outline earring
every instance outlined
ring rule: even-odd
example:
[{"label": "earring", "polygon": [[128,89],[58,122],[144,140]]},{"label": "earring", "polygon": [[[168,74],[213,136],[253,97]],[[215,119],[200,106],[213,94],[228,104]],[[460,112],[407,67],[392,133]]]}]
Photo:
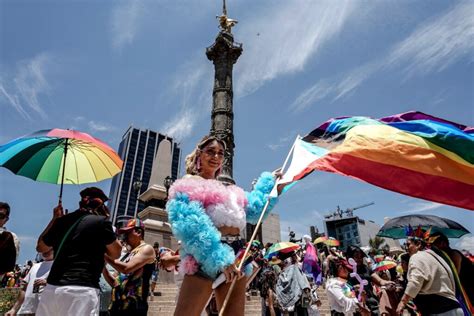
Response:
[{"label": "earring", "polygon": [[201,163],[199,155],[196,160],[196,167],[199,172],[201,168]]}]

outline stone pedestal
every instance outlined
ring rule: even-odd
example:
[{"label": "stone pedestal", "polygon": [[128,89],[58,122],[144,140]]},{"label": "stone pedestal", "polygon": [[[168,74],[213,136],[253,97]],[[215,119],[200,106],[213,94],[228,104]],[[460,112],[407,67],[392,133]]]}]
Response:
[{"label": "stone pedestal", "polygon": [[[171,227],[168,221],[168,215],[165,210],[167,198],[167,191],[164,185],[164,180],[171,175],[171,164],[172,160],[171,151],[171,141],[165,138],[160,144],[158,148],[150,178],[149,185],[146,191],[139,196],[139,200],[144,201],[145,207],[142,211],[138,213],[138,217],[143,220],[145,227],[145,242],[152,245],[157,241],[161,247],[166,247],[177,251],[178,245],[176,240],[172,235]],[[174,278],[174,273],[160,270],[159,278],[161,283],[175,283]]]},{"label": "stone pedestal", "polygon": [[[145,226],[145,242],[152,245],[157,241],[161,247],[166,247],[175,250],[178,248],[178,241],[172,236],[171,227],[167,220],[167,213],[165,210],[154,207],[148,207],[138,214],[139,218],[142,219]],[[160,283],[175,283],[174,277],[174,273],[161,270],[160,269],[159,278]]]}]

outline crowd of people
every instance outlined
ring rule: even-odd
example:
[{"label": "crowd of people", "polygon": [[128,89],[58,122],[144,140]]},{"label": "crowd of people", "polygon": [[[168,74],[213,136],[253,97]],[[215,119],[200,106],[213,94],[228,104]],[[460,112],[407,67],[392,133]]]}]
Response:
[{"label": "crowd of people", "polygon": [[243,316],[248,292],[257,291],[262,299],[262,315],[319,315],[321,303],[317,290],[326,292],[332,315],[471,315],[474,296],[472,262],[460,252],[450,248],[448,239],[442,234],[407,227],[407,252],[400,255],[366,253],[360,248],[352,245],[343,250],[321,244],[314,245],[308,235],[304,236],[299,246],[289,250],[271,251],[271,243],[263,247],[258,241],[247,245],[239,236],[246,223],[254,224],[267,215],[277,201],[268,196],[280,175],[278,171],[262,173],[250,192],[218,180],[223,164],[226,148],[225,141],[213,136],[205,136],[186,159],[186,176],[174,182],[169,191],[167,210],[174,237],[181,242],[179,249],[173,250],[145,243],[145,224],[137,218],[129,220],[122,228],[116,230],[108,219],[110,215],[105,203],[109,198],[97,187],[87,188],[80,192],[79,209],[66,215],[61,204],[54,209],[52,218],[38,238],[36,249],[41,257],[41,262],[21,269],[15,267],[19,247],[16,236],[5,228],[11,210],[7,203],[0,203],[0,264],[0,284],[5,287],[19,287],[20,291],[15,304],[5,315],[147,315],[150,296],[157,286],[158,268],[174,273],[178,269],[181,275],[175,315],[199,316],[205,309],[210,316],[225,309],[225,315]]},{"label": "crowd of people", "polygon": [[255,261],[259,263],[260,270],[251,286],[261,291],[263,315],[319,315],[320,302],[316,290],[324,291],[327,296],[331,315],[473,315],[472,303],[474,296],[474,270],[472,261],[460,251],[450,248],[448,238],[440,232],[430,234],[419,229],[413,230],[407,235],[406,252],[395,255],[387,250],[365,252],[359,247],[351,245],[343,251],[319,243],[316,248],[306,235],[300,249],[294,251],[276,253],[271,259],[265,254],[272,245],[268,244],[258,252]]}]

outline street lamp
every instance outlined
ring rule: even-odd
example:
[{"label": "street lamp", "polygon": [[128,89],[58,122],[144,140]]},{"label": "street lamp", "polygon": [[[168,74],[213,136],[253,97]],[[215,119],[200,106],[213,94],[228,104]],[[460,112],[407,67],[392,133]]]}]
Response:
[{"label": "street lamp", "polygon": [[136,198],[138,201],[138,199],[143,183],[140,179],[136,179],[133,183],[133,187],[134,191],[136,194]]},{"label": "street lamp", "polygon": [[163,184],[166,189],[166,201],[168,198],[169,188],[170,188],[174,181],[174,180],[171,176],[167,176],[164,180]]}]

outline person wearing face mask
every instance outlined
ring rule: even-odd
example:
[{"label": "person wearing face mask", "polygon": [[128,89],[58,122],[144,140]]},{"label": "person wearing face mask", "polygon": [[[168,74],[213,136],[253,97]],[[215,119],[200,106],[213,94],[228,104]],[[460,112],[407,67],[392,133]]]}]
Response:
[{"label": "person wearing face mask", "polygon": [[109,199],[99,188],[89,187],[80,192],[81,200],[79,204],[79,209],[65,216],[61,203],[53,210],[53,218],[38,239],[36,251],[44,253],[53,247],[55,257],[36,315],[99,315],[99,280],[104,264],[104,253],[115,260],[120,255],[121,247],[113,230],[111,222],[107,220],[109,213],[104,203]]}]

